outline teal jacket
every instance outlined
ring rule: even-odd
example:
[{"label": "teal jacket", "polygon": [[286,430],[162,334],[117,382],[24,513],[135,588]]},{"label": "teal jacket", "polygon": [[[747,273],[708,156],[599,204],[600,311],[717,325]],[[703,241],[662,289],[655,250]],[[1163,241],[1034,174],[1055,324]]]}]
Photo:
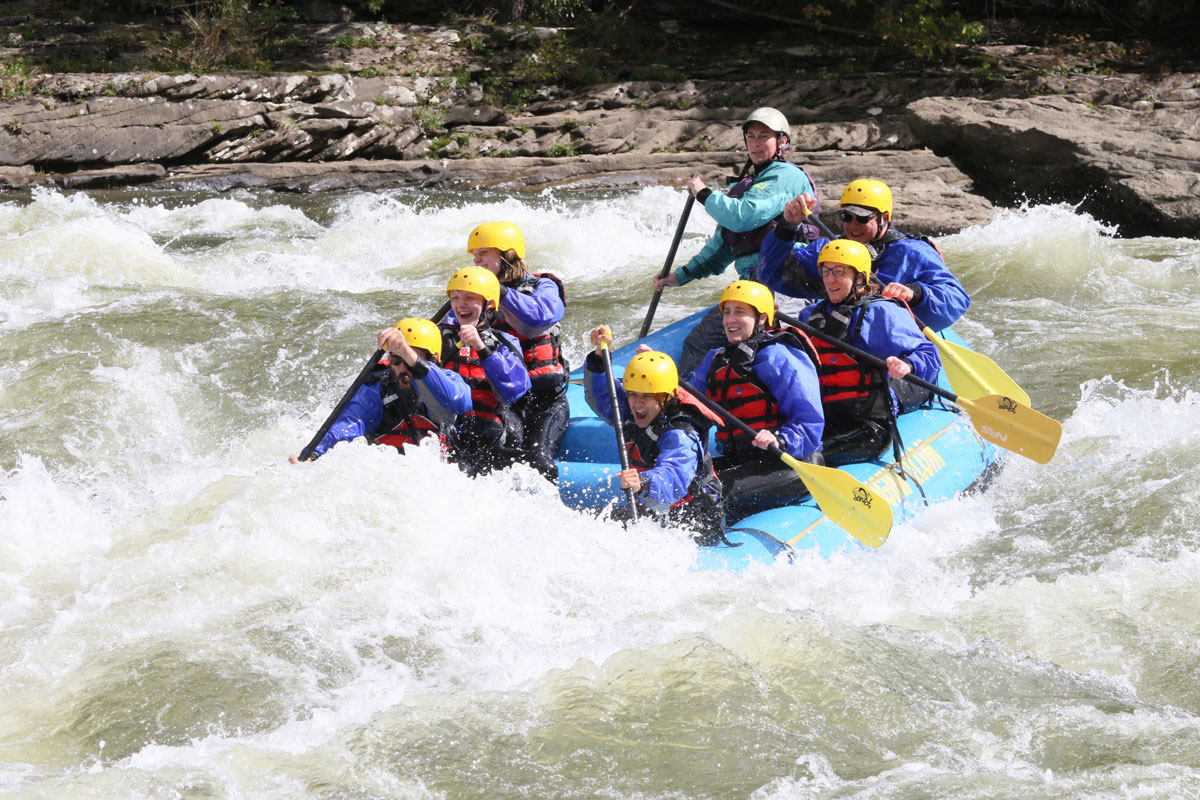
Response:
[{"label": "teal jacket", "polygon": [[721,274],[733,262],[740,278],[752,278],[758,262],[757,251],[735,259],[732,249],[722,235],[722,228],[738,233],[754,230],[768,224],[781,214],[787,202],[801,193],[814,193],[814,187],[803,170],[788,162],[772,161],[756,174],[754,184],[743,196],[735,198],[716,192],[708,195],[703,204],[706,211],[720,226],[700,252],[685,264],[674,271],[681,285],[700,278]]}]

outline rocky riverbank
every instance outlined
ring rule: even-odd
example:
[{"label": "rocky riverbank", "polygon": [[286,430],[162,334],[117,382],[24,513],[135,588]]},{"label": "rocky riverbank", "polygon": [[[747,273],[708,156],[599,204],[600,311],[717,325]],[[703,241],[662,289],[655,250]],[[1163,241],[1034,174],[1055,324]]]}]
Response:
[{"label": "rocky riverbank", "polygon": [[[478,63],[478,46],[463,46],[482,37],[550,36],[552,32],[470,24],[459,28],[350,23],[311,28],[310,41],[327,43],[323,64],[340,64],[341,72],[277,74],[32,73],[7,82],[0,108],[0,188],[19,189],[48,184],[71,189],[133,184],[214,189],[257,187],[289,191],[442,186],[518,191],[558,188],[618,189],[650,183],[680,183],[695,172],[715,183],[741,166],[739,121],[757,104],[779,107],[793,124],[792,160],[805,165],[819,183],[826,209],[835,209],[839,188],[854,177],[875,176],[894,186],[904,227],[915,232],[942,233],[989,221],[996,205],[1012,205],[1024,199],[1071,202],[1131,235],[1199,236],[1200,232],[1200,71],[1122,72],[1119,48],[1093,43],[1079,51],[1001,45],[975,48],[976,63],[987,64],[988,76],[956,70],[870,71],[812,77],[804,64],[853,61],[862,54],[848,47],[835,52],[796,47],[774,55],[800,76],[790,80],[724,80],[714,74],[691,80],[627,80],[570,91],[550,84],[517,109],[504,110],[485,100],[484,76],[497,67]],[[382,75],[381,61],[423,65],[423,69]],[[338,43],[369,42],[369,47],[334,46]]]}]

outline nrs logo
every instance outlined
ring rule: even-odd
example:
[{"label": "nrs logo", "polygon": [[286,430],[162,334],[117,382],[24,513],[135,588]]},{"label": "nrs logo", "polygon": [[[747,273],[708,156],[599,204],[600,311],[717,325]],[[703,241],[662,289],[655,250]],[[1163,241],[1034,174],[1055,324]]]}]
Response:
[{"label": "nrs logo", "polygon": [[997,440],[1000,442],[1007,442],[1008,438],[1008,434],[1003,433],[985,425],[980,428],[982,434],[992,440]]}]

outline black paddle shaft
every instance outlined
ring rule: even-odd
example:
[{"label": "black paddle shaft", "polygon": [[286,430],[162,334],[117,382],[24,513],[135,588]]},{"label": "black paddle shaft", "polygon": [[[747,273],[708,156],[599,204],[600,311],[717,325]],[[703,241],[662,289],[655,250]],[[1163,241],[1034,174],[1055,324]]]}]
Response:
[{"label": "black paddle shaft", "polygon": [[[799,329],[810,335],[821,339],[868,364],[886,370],[887,366],[886,361],[843,340],[838,339],[783,312],[776,311],[776,317],[783,322]],[[944,389],[911,373],[903,379],[928,390],[939,396],[952,402],[958,401],[957,395]]]},{"label": "black paddle shaft", "polygon": [[[609,348],[605,347],[602,350],[602,357],[606,374],[610,402],[612,406],[613,424],[616,434],[616,439],[619,451],[619,460],[623,471],[629,469],[629,461],[623,431],[623,425],[620,413],[619,401]],[[637,522],[637,505],[634,490],[630,488],[625,490],[628,497],[631,517],[633,521]]]},{"label": "black paddle shaft", "polygon": [[822,233],[828,238],[832,240],[838,238],[820,218],[816,213],[810,213],[807,218],[811,218],[820,231]]},{"label": "black paddle shaft", "polygon": [[[357,391],[377,367],[378,363],[384,354],[384,350],[378,349],[368,360],[363,368],[318,430],[315,435],[300,453],[298,457],[299,461],[305,461],[311,458],[313,452],[351,400]],[[432,321],[436,324],[450,311],[450,304],[448,300],[436,313]]]},{"label": "black paddle shaft", "polygon": [[[663,280],[668,276],[690,214],[695,198],[689,193],[685,206],[679,221],[667,256],[662,269],[658,277]],[[638,338],[643,338],[647,336],[662,293],[662,288],[655,290]]]},{"label": "black paddle shaft", "polygon": [[[753,438],[758,432],[725,408],[707,396],[707,394],[684,382],[680,382],[680,387],[687,391],[698,401],[722,418],[726,424],[739,428],[744,433]],[[783,454],[783,450],[777,445],[770,445],[766,451],[777,458]]]},{"label": "black paddle shaft", "polygon": [[308,460],[316,448],[357,391],[377,367],[385,351],[380,348],[369,358],[363,368],[318,430],[312,439],[299,454],[299,460],[304,461]]}]

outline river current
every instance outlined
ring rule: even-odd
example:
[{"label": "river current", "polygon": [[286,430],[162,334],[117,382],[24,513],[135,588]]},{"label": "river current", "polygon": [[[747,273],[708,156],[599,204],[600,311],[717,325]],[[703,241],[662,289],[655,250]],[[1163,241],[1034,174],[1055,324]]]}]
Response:
[{"label": "river current", "polygon": [[[374,349],[375,331],[405,316],[433,314],[452,270],[470,263],[465,236],[478,222],[509,218],[524,230],[532,266],[560,274],[569,289],[565,340],[572,363],[581,362],[588,328],[607,321],[623,344],[636,335],[685,199],[679,190],[655,187],[625,194],[526,196],[409,192],[324,195],[39,192],[0,198],[0,796],[27,798],[755,798],[1200,798],[1200,255],[1198,240],[1128,238],[1065,205],[999,210],[993,223],[938,240],[974,302],[957,330],[1026,388],[1034,407],[1064,423],[1063,443],[1048,466],[1009,456],[987,490],[940,504],[895,528],[883,549],[754,568],[740,575],[692,571],[695,548],[682,532],[622,527],[563,507],[554,488],[524,466],[470,481],[425,448],[408,455],[350,442],[313,464],[289,466]],[[715,300],[725,282],[714,278],[666,292],[655,320],[663,325]],[[713,224],[699,208],[688,225],[678,262],[698,251]]]}]

